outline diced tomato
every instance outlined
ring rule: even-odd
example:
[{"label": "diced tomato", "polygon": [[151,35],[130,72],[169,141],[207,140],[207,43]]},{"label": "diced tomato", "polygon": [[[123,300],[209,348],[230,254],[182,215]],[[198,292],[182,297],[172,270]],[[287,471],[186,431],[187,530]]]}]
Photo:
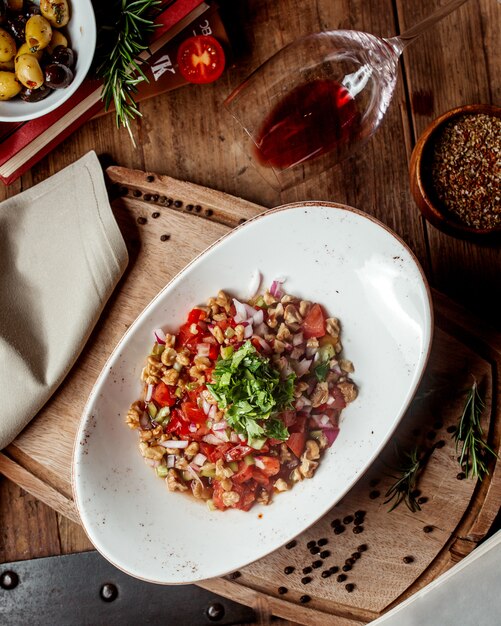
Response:
[{"label": "diced tomato", "polygon": [[253,465],[247,465],[243,460],[239,464],[239,469],[231,478],[234,483],[241,484],[246,482],[250,480],[253,476]]},{"label": "diced tomato", "polygon": [[187,39],[181,43],[178,50],[177,61],[181,75],[189,82],[201,84],[210,83],[218,79],[224,71],[225,63],[225,56],[224,51],[220,43],[213,37],[209,35],[199,35]]},{"label": "diced tomato", "polygon": [[178,341],[180,345],[189,348],[191,352],[196,352],[196,346],[201,340],[200,334],[193,334],[190,329],[191,324],[187,323],[180,327],[178,335]]},{"label": "diced tomato", "polygon": [[171,413],[171,417],[165,429],[166,432],[179,434],[177,435],[181,436],[185,436],[186,437],[191,435],[189,429],[188,424],[182,416],[181,412],[177,409],[173,409]]},{"label": "diced tomato", "polygon": [[201,320],[204,320],[206,317],[206,312],[201,309],[193,308],[190,312],[187,319],[187,323],[191,325],[191,324],[195,323],[195,324]]},{"label": "diced tomato", "polygon": [[238,444],[233,447],[226,453],[225,458],[228,462],[239,460],[245,456],[253,452],[253,448],[242,444]]},{"label": "diced tomato", "polygon": [[216,447],[203,441],[199,442],[200,452],[206,456],[209,460],[211,462],[215,462],[213,455],[215,451]]},{"label": "diced tomato", "polygon": [[265,468],[258,468],[267,476],[273,476],[277,474],[280,470],[280,462],[277,457],[265,456],[255,456],[256,464],[263,464]]},{"label": "diced tomato", "polygon": [[326,332],[325,323],[325,316],[321,307],[317,302],[310,309],[303,322],[303,336],[307,339],[313,337],[319,338],[324,336]]},{"label": "diced tomato", "polygon": [[306,439],[307,435],[306,431],[291,433],[286,443],[289,448],[294,455],[299,458],[303,452],[305,448]]},{"label": "diced tomato", "polygon": [[244,485],[233,485],[233,489],[239,494],[240,498],[238,502],[234,505],[234,509],[235,508],[246,511],[250,509],[256,498],[255,491],[255,485],[247,483]]},{"label": "diced tomato", "polygon": [[264,471],[258,468],[255,465],[251,467],[253,468],[252,472],[252,475],[255,481],[259,484],[263,486],[268,486],[268,485],[270,481],[268,474],[267,476]]},{"label": "diced tomato", "polygon": [[218,509],[223,510],[227,508],[222,499],[222,496],[225,491],[221,485],[220,481],[214,480],[212,484],[213,488],[213,492],[212,499],[214,504]]},{"label": "diced tomato", "polygon": [[346,402],[344,396],[338,386],[334,386],[330,393],[334,399],[333,403],[329,405],[329,408],[334,409],[342,409],[346,406]]},{"label": "diced tomato", "polygon": [[181,407],[182,412],[185,418],[188,422],[198,424],[196,425],[201,425],[206,423],[207,417],[203,411],[198,407],[198,405],[192,402],[184,402]]},{"label": "diced tomato", "polygon": [[223,443],[219,445],[213,447],[215,448],[212,454],[211,462],[215,462],[220,459],[224,459],[226,454],[233,444],[229,443]]},{"label": "diced tomato", "polygon": [[176,402],[177,398],[168,386],[164,382],[160,381],[155,387],[153,391],[152,398],[156,404],[157,404],[161,407],[169,406],[169,407],[173,406]]},{"label": "diced tomato", "polygon": [[220,352],[219,347],[219,346],[214,345],[210,345],[209,354],[209,359],[212,359],[210,360],[215,361],[218,357]]},{"label": "diced tomato", "polygon": [[289,433],[301,433],[305,431],[307,419],[307,415],[303,413],[296,413],[296,419],[293,424],[291,424],[288,428]]}]

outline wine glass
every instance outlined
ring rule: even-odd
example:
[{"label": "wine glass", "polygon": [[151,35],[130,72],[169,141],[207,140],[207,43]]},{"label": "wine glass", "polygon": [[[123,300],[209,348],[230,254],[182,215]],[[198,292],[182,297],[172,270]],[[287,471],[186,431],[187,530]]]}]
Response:
[{"label": "wine glass", "polygon": [[424,20],[401,35],[386,39],[364,32],[349,30],[321,32],[301,38],[282,49],[257,69],[229,95],[224,104],[244,131],[244,151],[247,158],[271,185],[279,189],[285,189],[342,161],[363,145],[377,130],[391,101],[397,78],[398,61],[405,47],[432,25],[468,0],[453,0],[444,6],[438,9]]}]

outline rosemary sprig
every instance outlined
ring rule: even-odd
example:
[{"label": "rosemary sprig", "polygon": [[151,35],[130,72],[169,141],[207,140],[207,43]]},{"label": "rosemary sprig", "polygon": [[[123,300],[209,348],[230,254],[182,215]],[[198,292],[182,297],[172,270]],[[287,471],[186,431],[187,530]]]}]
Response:
[{"label": "rosemary sprig", "polygon": [[430,448],[423,452],[417,445],[409,452],[400,452],[400,456],[402,461],[399,467],[394,469],[400,473],[399,477],[393,476],[395,483],[390,486],[385,495],[386,499],[384,505],[394,500],[393,504],[389,511],[393,511],[403,501],[411,512],[421,511],[421,508],[416,498],[415,492],[419,475],[424,466],[431,455],[434,448]]},{"label": "rosemary sprig", "polygon": [[488,472],[486,461],[486,456],[491,455],[497,458],[497,454],[488,445],[484,439],[483,432],[480,421],[482,412],[485,406],[483,401],[479,393],[477,383],[475,380],[467,394],[465,405],[462,413],[459,419],[458,426],[453,436],[456,443],[456,454],[461,446],[461,453],[458,459],[459,463],[467,477],[482,479]]},{"label": "rosemary sprig", "polygon": [[102,13],[100,23],[96,53],[96,75],[104,80],[101,97],[106,109],[114,102],[117,127],[123,126],[128,130],[131,140],[135,145],[130,126],[130,122],[141,115],[134,97],[138,90],[138,84],[148,80],[140,66],[139,55],[148,48],[147,41],[155,26],[152,18],[155,7],[160,4],[160,0],[114,0],[110,3],[106,3],[106,14]]}]

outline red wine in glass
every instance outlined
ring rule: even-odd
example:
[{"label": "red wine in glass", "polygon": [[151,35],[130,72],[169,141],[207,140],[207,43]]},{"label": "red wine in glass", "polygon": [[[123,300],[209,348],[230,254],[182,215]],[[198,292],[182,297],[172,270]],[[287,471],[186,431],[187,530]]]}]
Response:
[{"label": "red wine in glass", "polygon": [[346,88],[335,80],[325,79],[317,79],[297,87],[285,96],[270,113],[256,134],[254,150],[256,160],[262,165],[277,168],[282,170],[291,167],[329,152],[335,152],[338,160],[342,159],[350,144],[359,131],[361,117],[354,98]]}]

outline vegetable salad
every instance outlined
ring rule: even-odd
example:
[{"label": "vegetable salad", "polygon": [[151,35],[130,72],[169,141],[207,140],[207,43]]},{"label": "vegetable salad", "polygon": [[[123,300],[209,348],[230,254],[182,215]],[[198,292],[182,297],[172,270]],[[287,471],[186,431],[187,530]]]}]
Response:
[{"label": "vegetable salad", "polygon": [[141,454],[172,491],[186,492],[206,502],[210,510],[235,508],[247,511],[256,503],[269,504],[275,493],[289,490],[297,482],[313,476],[325,451],[337,439],[341,410],[357,397],[357,387],[351,379],[353,364],[341,357],[340,323],[335,317],[327,317],[321,305],[283,293],[281,283],[274,281],[270,289],[246,302],[241,302],[221,291],[204,306],[194,308],[176,334],[165,334],[160,328],[154,331],[155,341],[141,376],[144,386],[144,397],[133,403],[127,414],[128,426],[139,431]]}]

